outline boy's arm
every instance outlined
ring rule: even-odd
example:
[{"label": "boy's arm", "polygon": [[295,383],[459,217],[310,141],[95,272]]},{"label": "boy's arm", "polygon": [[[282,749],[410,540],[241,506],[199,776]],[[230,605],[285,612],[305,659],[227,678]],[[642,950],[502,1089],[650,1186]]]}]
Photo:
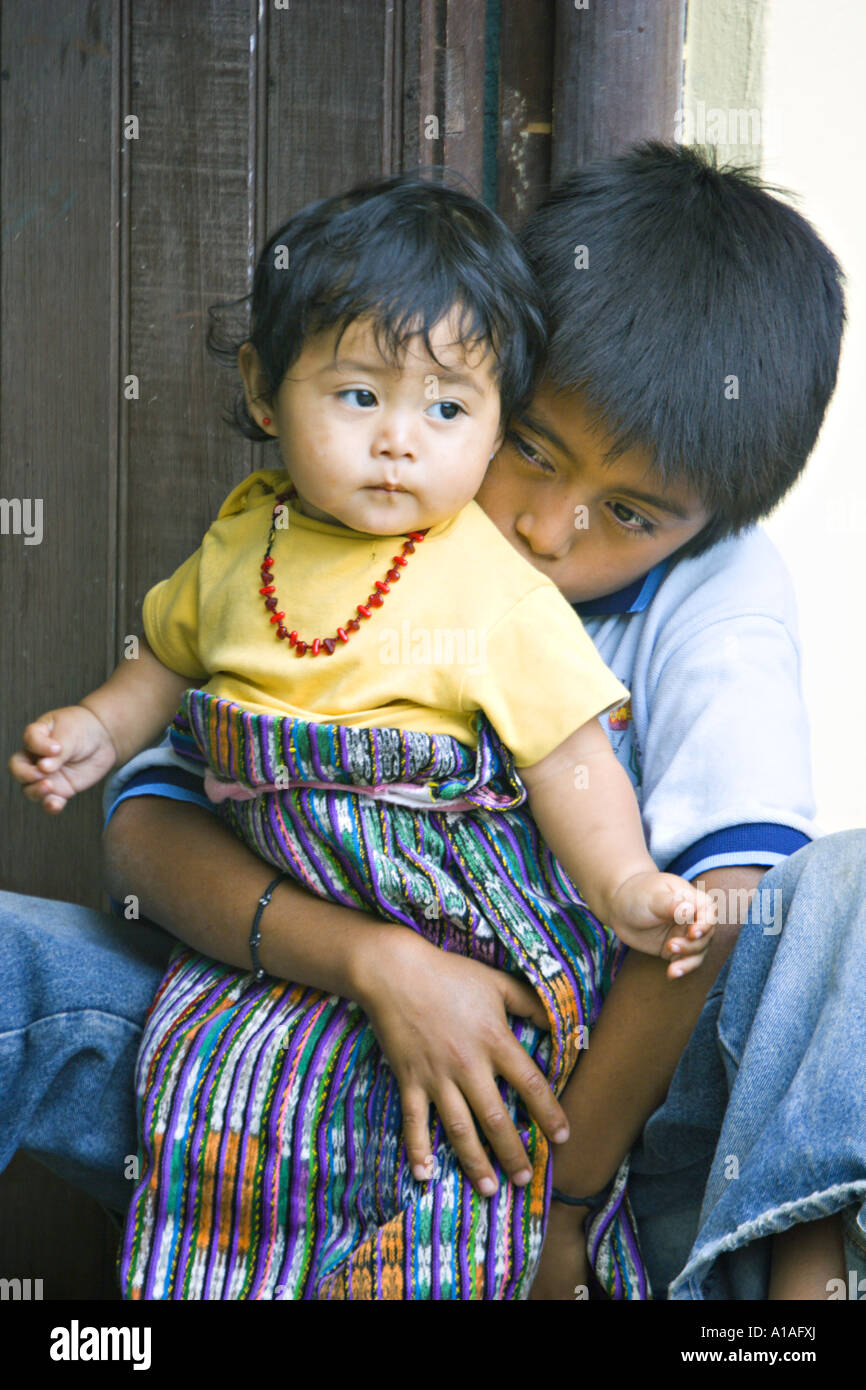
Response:
[{"label": "boy's arm", "polygon": [[[712,984],[736,943],[739,925],[746,919],[749,901],[767,868],[745,865],[720,868],[702,874],[698,885],[720,902],[719,919],[703,965],[677,987],[675,1008],[661,964],[648,955],[628,951],[615,977],[578,1068],[570,1080],[562,1097],[572,1133],[583,1137],[584,1142],[557,1149],[554,1160],[555,1184],[567,1193],[594,1193],[606,1184],[639,1137],[649,1117],[663,1103],[679,1061],[697,1023]],[[608,1117],[604,1126],[597,1123],[601,1113]],[[617,1096],[617,1106],[610,1106],[610,1096]]]},{"label": "boy's arm", "polygon": [[[676,877],[659,873],[646,848],[638,806],[628,776],[617,761],[597,720],[592,718],[538,763],[520,768],[534,818],[546,842],[577,885],[593,913],[631,947],[657,955],[677,941],[680,968],[671,967],[672,976],[684,973],[686,955],[695,956],[688,968],[694,968],[705,953],[714,920],[712,906],[704,895]],[[695,923],[687,935],[674,924]]]},{"label": "boy's arm", "polygon": [[620,755],[639,767],[641,812],[650,852],[659,865],[692,881],[708,870],[733,864],[771,867],[815,838],[809,728],[801,684],[801,663],[791,582],[767,539],[759,531],[675,565],[645,613],[629,620],[641,624],[634,667],[601,642],[601,655],[624,674],[633,693],[633,724]]}]

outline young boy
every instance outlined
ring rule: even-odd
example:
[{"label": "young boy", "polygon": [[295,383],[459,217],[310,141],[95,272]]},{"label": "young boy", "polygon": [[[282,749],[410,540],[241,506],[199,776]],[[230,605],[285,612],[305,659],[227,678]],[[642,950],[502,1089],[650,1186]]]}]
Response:
[{"label": "young boy", "polygon": [[[661,864],[714,886],[755,885],[762,869],[736,875],[731,866],[767,866],[808,841],[811,799],[790,590],[773,551],[759,533],[713,545],[771,508],[797,475],[814,441],[834,381],[842,315],[836,263],[802,220],[743,179],[717,174],[690,152],[650,148],[578,176],[533,218],[524,240],[546,290],[555,326],[548,378],[492,467],[479,500],[502,531],[580,607],[602,654],[633,694],[607,731],[638,790],[651,851]],[[283,886],[276,895],[307,930],[274,921],[263,955],[271,970],[363,1001],[402,1084],[409,1147],[426,1153],[426,1099],[435,1100],[462,1160],[480,1184],[491,1172],[466,1118],[485,1104],[477,1056],[453,1070],[447,1087],[406,1059],[405,1019],[399,1020],[382,950],[391,947],[404,996],[410,949],[371,927],[353,943],[343,934],[345,970],[333,959],[344,916]],[[111,886],[120,895],[140,888],[143,908],[213,954],[246,965],[239,884],[252,884],[252,869],[192,813],[209,877],[181,923],[183,896],[166,842],[158,864],[140,844],[139,867],[115,864]],[[577,1142],[558,1151],[554,1182],[564,1193],[589,1193],[609,1177],[632,1138],[587,1162],[579,1097],[593,1086],[591,1046],[563,1100]],[[660,1099],[712,976],[691,976],[693,1010],[654,1015],[654,1058]],[[647,993],[647,972],[629,971],[628,959],[598,1027],[626,1012],[629,988]],[[516,1136],[488,1109],[484,1127],[509,1173],[517,1175]],[[188,786],[156,786],[151,772],[123,793],[195,796]],[[527,1102],[551,1133],[563,1118],[558,1106],[528,1099],[535,1084],[526,1083]],[[161,839],[170,809],[143,802],[134,821],[142,829],[149,813]],[[556,1297],[565,1275],[559,1259],[538,1277]],[[502,992],[512,1012],[532,1008],[516,991]],[[327,920],[331,928],[317,962],[314,937]],[[218,869],[205,840],[228,856]],[[552,1226],[548,1245],[562,1247]]]},{"label": "young boy", "polygon": [[[754,888],[765,866],[800,848],[813,832],[807,724],[800,696],[795,610],[787,576],[764,535],[754,530],[728,541],[771,510],[796,479],[814,445],[835,382],[844,316],[839,265],[802,218],[744,174],[721,174],[694,151],[651,146],[578,173],[532,216],[521,237],[550,306],[547,378],[492,467],[479,501],[508,537],[574,601],[605,660],[633,692],[628,708],[602,721],[637,788],[651,852],[659,864],[711,887]],[[630,953],[629,968],[607,1002],[598,1032],[608,1048],[616,1029],[658,1078],[660,1102],[683,1042],[674,1007],[663,1010],[641,1049],[627,1023],[651,976]],[[593,1193],[640,1134],[640,1125],[614,1137],[607,1126],[591,1154],[570,1144],[556,1151],[553,1182],[566,1192]],[[562,1101],[573,1130],[584,1130],[609,1085],[632,1084],[633,1073],[609,1064],[578,1067]],[[556,1244],[564,1266],[580,1211],[553,1205],[546,1252],[533,1295],[558,1288]],[[837,1273],[838,1231],[827,1229],[828,1267]],[[604,508],[634,529],[616,536]],[[569,501],[577,528],[586,520],[586,534],[567,535]],[[731,883],[725,865],[747,870]]]}]

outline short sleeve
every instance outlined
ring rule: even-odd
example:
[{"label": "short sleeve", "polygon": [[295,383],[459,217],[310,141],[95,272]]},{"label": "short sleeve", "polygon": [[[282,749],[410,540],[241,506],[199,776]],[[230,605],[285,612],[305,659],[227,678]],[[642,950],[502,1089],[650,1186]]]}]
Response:
[{"label": "short sleeve", "polygon": [[219,510],[217,519],[222,520],[259,506],[267,499],[272,499],[274,493],[289,485],[290,481],[286,472],[279,470],[258,470],[241,481],[226,498]]},{"label": "short sleeve", "polygon": [[145,595],[142,614],[145,635],[156,656],[165,666],[179,674],[201,679],[210,674],[202,664],[199,652],[198,613],[199,577],[201,553],[199,548],[169,578],[158,583]]},{"label": "short sleeve", "polygon": [[543,759],[575,731],[602,712],[628,698],[628,691],[606,666],[573,609],[553,585],[543,585],[525,596],[485,634],[476,665],[465,674],[460,694],[461,711],[483,710],[514,757],[516,766],[530,766]]},{"label": "short sleeve", "polygon": [[705,625],[692,633],[666,657],[648,704],[642,756],[642,811],[650,852],[658,865],[688,876],[719,863],[775,863],[815,834],[808,721],[800,687],[799,650],[784,623],[768,615],[740,615]]}]

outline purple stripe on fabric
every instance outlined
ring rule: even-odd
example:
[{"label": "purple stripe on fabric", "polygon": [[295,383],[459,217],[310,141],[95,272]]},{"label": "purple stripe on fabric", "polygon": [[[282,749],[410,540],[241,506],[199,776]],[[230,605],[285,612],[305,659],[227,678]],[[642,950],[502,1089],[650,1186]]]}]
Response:
[{"label": "purple stripe on fabric", "polygon": [[[134,1193],[133,1202],[144,1197],[150,1184],[150,1176],[153,1169],[153,1148],[151,1141],[153,1130],[153,1113],[166,1072],[172,1065],[173,1048],[171,1037],[151,1052],[147,1070],[152,1073],[154,1080],[146,1096],[141,1132],[148,1157],[144,1174]],[[195,989],[187,988],[183,971],[190,962],[179,961],[173,969],[176,977],[164,991],[160,1003],[164,1008],[178,982],[177,975],[182,978],[182,998],[186,1008],[190,993],[196,993]],[[123,1255],[125,1265],[134,1243],[134,1233],[128,1223]],[[152,1245],[158,1247],[163,1225],[156,1223]],[[148,1261],[148,1279],[144,1286],[146,1298],[148,1285],[153,1283],[152,1262]],[[145,1073],[141,1072],[141,1059],[138,1065],[140,1087],[144,1082]],[[193,980],[200,983],[201,975],[195,975]],[[161,1155],[165,1160],[165,1145]],[[157,1219],[160,1214],[157,1206]],[[206,994],[205,1001],[211,996]]]},{"label": "purple stripe on fabric", "polygon": [[[224,1060],[235,1047],[237,1036],[259,1005],[264,991],[260,989],[246,999],[242,997],[232,1008],[231,1017],[225,1020],[221,1039],[216,1049],[210,1055],[201,1080],[200,1095],[213,1094],[206,1083],[218,1084],[216,1080]],[[213,1128],[213,1115],[209,1105],[198,1103],[193,1110],[197,1117],[185,1145],[187,1180],[185,1187],[184,1207],[187,1212],[194,1209],[198,1187],[198,1170],[201,1163],[204,1132]],[[191,1240],[194,1233],[194,1223],[188,1220],[187,1228],[177,1260],[178,1286],[184,1282]],[[228,1108],[224,1119],[220,1153],[222,1158],[228,1131],[227,1122]],[[218,1241],[216,1237],[211,1243],[211,1256],[206,1270],[209,1274]],[[238,1082],[237,1062],[230,1094],[234,1094]],[[206,1276],[203,1297],[208,1298],[209,1286]],[[223,1186],[223,1167],[220,1163],[219,1187]],[[214,1207],[220,1208],[217,1200]]]},{"label": "purple stripe on fabric", "polygon": [[[244,1174],[251,1127],[247,1122],[265,1062],[269,1038],[287,1023],[282,1008],[286,993],[272,1000],[266,998],[273,986],[266,985],[259,996],[261,1004],[266,1007],[266,1012],[251,1033],[235,1061],[234,1077],[226,1108],[223,1133],[220,1149],[220,1177],[217,1209],[221,1206],[224,1170],[223,1160],[224,1146],[228,1136],[231,1111],[244,1072],[247,1053],[264,1039],[254,1066],[251,1081],[245,1082],[246,1092],[237,1161],[235,1167],[236,1183],[240,1186],[242,1199]],[[226,1279],[230,1279],[232,1270],[237,1260],[242,1221],[238,1209],[240,1204],[236,1187],[232,1210],[231,1232],[227,1257]],[[266,1160],[262,1183],[264,1212],[261,1225],[264,1226],[264,1215],[270,1205],[270,1187],[267,1180],[273,1174],[273,1164],[279,1160],[279,1146],[271,1142],[266,1149]],[[257,1262],[250,1285],[249,1298],[256,1298]],[[287,1058],[284,1056],[282,1071],[285,1075]],[[272,1103],[268,1115],[273,1116],[275,1107]],[[290,1015],[296,1015],[298,1009],[293,1006]],[[261,1142],[261,1115],[259,1130]]]},{"label": "purple stripe on fabric", "polygon": [[315,728],[310,739],[310,756],[313,769],[318,780],[328,780],[333,782],[333,778],[326,778],[326,769],[322,763],[318,744],[319,730]]},{"label": "purple stripe on fabric", "polygon": [[637,1272],[639,1293],[642,1299],[646,1299],[649,1291],[645,1272],[639,1248],[627,1213],[625,1213],[622,1225],[624,1229],[626,1242],[630,1256]]},{"label": "purple stripe on fabric", "polygon": [[[354,1207],[355,1215],[359,1229],[361,1227],[360,1186],[361,1176],[357,1166],[357,1156],[355,1146],[355,1132],[352,1124],[348,1124],[346,1135],[346,1180],[341,1205],[344,1230],[350,1226],[350,1205]],[[361,1083],[361,1072],[357,1067],[352,1073],[342,1106],[347,1116],[353,1116],[356,1103],[356,1092]],[[371,1086],[370,1069],[368,1062],[365,1069],[366,1085]],[[359,1035],[367,1025],[363,1020],[358,1026]],[[351,1261],[348,1251],[345,1258],[347,1264]]]},{"label": "purple stripe on fabric", "polygon": [[258,731],[257,726],[253,721],[259,717],[245,711],[240,718],[240,728],[237,732],[244,735],[237,738],[238,756],[244,771],[244,778],[248,785],[255,785],[257,780],[256,769],[256,764],[258,760]]},{"label": "purple stripe on fabric", "polygon": [[367,832],[365,816],[359,815],[359,824],[361,836],[367,861],[370,867],[371,879],[370,891],[376,905],[382,915],[394,920],[399,921],[414,929],[416,924],[413,918],[406,911],[400,912],[396,905],[384,898],[380,891],[378,880],[372,878],[376,858],[371,850],[370,842]]},{"label": "purple stripe on fabric", "polygon": [[[580,1001],[583,989],[589,994],[592,1004],[593,1017],[597,1016],[601,1001],[599,991],[594,984],[598,970],[584,942],[575,931],[575,952],[573,961],[580,961],[583,969],[579,976],[567,954],[551,936],[550,928],[540,919],[534,918],[534,923],[551,948],[565,973],[571,990],[577,1002],[579,1021],[583,1025],[588,1021],[581,1017]],[[529,877],[526,864],[518,847],[511,827],[506,823],[501,826],[502,837],[512,846],[519,859],[524,880],[528,881]],[[504,866],[500,869],[498,856],[494,854],[500,879],[505,876]],[[552,905],[553,911],[562,912],[556,903]],[[527,894],[521,893],[522,902],[527,902]]]},{"label": "purple stripe on fabric", "polygon": [[[443,1197],[443,1181],[438,1181],[435,1186],[431,1219],[431,1301],[439,1301],[441,1294],[440,1259],[441,1242],[440,1238],[441,1222],[441,1213]],[[446,1180],[450,1180],[449,1174]]]},{"label": "purple stripe on fabric", "polygon": [[515,1188],[511,1183],[506,1182],[502,1190],[508,1193],[507,1220],[509,1235],[508,1249],[510,1256],[510,1269],[506,1269],[502,1295],[503,1301],[513,1301],[524,1266],[523,1228],[526,1188]]},{"label": "purple stripe on fabric", "polygon": [[[605,1215],[603,1220],[596,1230],[594,1230],[591,1245],[591,1262],[595,1265],[600,1247],[605,1235],[609,1230],[619,1213],[624,1194],[622,1192],[617,1201]],[[615,1298],[621,1298],[623,1292],[622,1277],[614,1253],[611,1252],[611,1262],[614,1270],[615,1288]]]},{"label": "purple stripe on fabric", "polygon": [[[349,1073],[348,1065],[357,1048],[359,1037],[365,1026],[365,1022],[360,1020],[350,1024],[349,1017],[350,1005],[343,1005],[344,1026],[348,1028],[333,1067],[329,1085],[329,1096],[317,1137],[317,1149],[320,1171],[328,1172],[330,1159],[328,1148],[329,1120],[335,1107],[339,1102],[337,1098]],[[320,1200],[317,1205],[318,1226],[311,1255],[311,1270],[316,1271],[319,1266],[321,1252],[328,1234],[326,1226],[326,1205],[323,1195],[323,1185],[319,1183]],[[346,1163],[348,1177],[348,1148],[347,1144]],[[314,1293],[314,1283],[310,1289]],[[333,1181],[333,1168],[330,1174]]]},{"label": "purple stripe on fabric", "polygon": [[[158,1168],[159,1178],[158,1190],[159,1194],[154,1222],[152,1250],[157,1256],[166,1222],[168,1196],[171,1188],[170,1179],[172,1148],[171,1143],[163,1142]],[[171,1096],[169,1111],[164,1131],[166,1137],[174,1135],[177,1127],[177,1118],[182,1107],[187,1081],[192,1071],[201,1063],[194,1050],[189,1049],[180,1069],[175,1089]],[[164,1045],[163,1057],[149,1094],[143,1133],[152,1134],[153,1106],[162,1086],[163,1078],[172,1065],[173,1047]],[[197,1034],[199,1026],[215,1001],[226,991],[224,982],[207,993],[184,1025],[185,1032],[193,1031]],[[152,1259],[148,1262],[148,1274],[143,1293],[144,1300],[152,1299],[154,1286],[157,1276],[156,1261]],[[170,1281],[170,1269],[176,1264],[176,1259],[169,1262],[166,1269],[166,1286]],[[174,1238],[172,1244],[177,1248]]]},{"label": "purple stripe on fabric", "polygon": [[459,1291],[465,1300],[471,1297],[473,1279],[470,1259],[474,1254],[474,1247],[470,1247],[470,1233],[472,1229],[473,1213],[472,1187],[469,1182],[464,1181],[459,1184],[460,1194],[460,1228],[464,1235],[458,1246],[458,1255]]},{"label": "purple stripe on fabric", "polygon": [[[153,1155],[150,1141],[153,1111],[157,1101],[159,1087],[155,1084],[147,1091],[140,1128],[148,1161],[145,1166],[145,1172],[134,1189],[130,1209],[145,1199],[149,1185],[150,1165]],[[163,1077],[168,1061],[164,1042],[158,1046],[146,1049],[148,1057],[147,1070],[143,1069],[144,1048],[136,1064],[136,1088],[139,1093],[144,1089],[147,1074],[153,1069],[154,1057],[162,1049],[163,1062],[153,1074],[158,1078]],[[159,990],[158,1007],[165,1008],[173,990],[177,987],[177,975],[185,978],[184,973],[191,963],[184,958],[171,964]],[[121,1251],[121,1266],[125,1280],[137,1234],[134,1223],[128,1222],[124,1234]],[[182,993],[182,999],[186,999],[193,990],[191,986]],[[148,1028],[154,1022],[155,1010],[148,1019]],[[202,978],[193,971],[195,980]]]},{"label": "purple stripe on fabric", "polygon": [[[338,810],[350,814],[356,827],[360,826],[360,806],[358,802],[350,803],[341,803],[334,797],[328,797],[325,807],[325,816],[334,841],[339,845],[341,838],[338,823]],[[345,853],[339,853],[340,863],[350,885],[359,899],[363,900],[367,889],[361,870],[353,865]]]},{"label": "purple stripe on fabric", "polygon": [[271,720],[264,729],[260,728],[259,744],[263,781],[267,783],[274,783],[277,767],[283,764],[275,764],[273,755],[276,748],[276,724]]},{"label": "purple stripe on fabric", "polygon": [[[346,1183],[341,1204],[344,1217],[344,1224],[348,1225],[349,1221],[348,1205],[351,1185],[354,1180],[354,1147],[352,1126],[348,1126],[346,1137]],[[291,1254],[285,1247],[277,1279],[278,1285],[285,1285],[289,1276],[291,1261]],[[330,1127],[335,1101],[332,1094],[329,1100],[322,1123],[323,1132]],[[353,1028],[347,1039],[346,1046],[355,1045],[351,1042],[367,1024],[363,1017]],[[354,1091],[361,1081],[361,1073],[356,1069],[351,1075],[348,1095],[354,1095]],[[315,1278],[307,1283],[311,1299],[315,1296],[316,1289]],[[346,1113],[351,1113],[348,1102]],[[336,1270],[327,1277],[332,1278]]]},{"label": "purple stripe on fabric", "polygon": [[[291,1120],[291,1177],[287,1193],[290,1237],[286,1241],[284,1268],[290,1270],[297,1248],[307,1246],[307,1225],[308,1195],[312,1177],[309,1161],[304,1171],[302,1154],[305,1146],[308,1117],[305,1103],[312,1092],[318,1090],[321,1081],[323,1064],[328,1055],[326,1043],[341,1030],[345,1003],[343,1009],[323,999],[317,1009],[317,1023],[326,1011],[329,1016],[312,1047],[303,1084]],[[306,1300],[315,1288],[315,1271],[311,1258],[306,1268],[300,1267],[297,1277],[300,1281],[301,1297]],[[293,1038],[292,1056],[298,1057],[311,1046],[308,1032],[303,1039]],[[322,1221],[321,1196],[321,1182],[317,1181],[314,1202],[317,1221]],[[302,1212],[304,1220],[298,1220]]]},{"label": "purple stripe on fabric", "polygon": [[[327,1056],[327,1044],[341,1026],[342,1009],[331,1005],[331,1019],[326,1024],[315,1044],[313,1055],[308,1065],[292,1122],[291,1184],[288,1195],[289,1205],[295,1218],[290,1224],[291,1237],[286,1243],[290,1263],[299,1239],[303,1239],[303,1231],[299,1230],[298,1213],[306,1210],[301,1180],[302,1170],[303,1130],[305,1126],[307,1106],[311,1092],[317,1088],[320,1080],[323,1058]],[[307,1271],[304,1281],[304,1292],[312,1274],[312,1267]],[[299,1120],[301,1132],[298,1134]]]},{"label": "purple stripe on fabric", "polygon": [[[266,824],[273,838],[274,847],[284,840],[278,830],[281,812],[285,812],[289,817],[292,831],[306,858],[319,873],[320,879],[324,879],[324,886],[330,890],[332,885],[323,875],[324,866],[320,864],[309,839],[303,830],[300,821],[291,808],[291,803],[282,804],[279,798],[268,798],[264,810]],[[321,891],[319,886],[310,875],[309,868],[296,862],[298,877],[319,896],[326,896]]]},{"label": "purple stripe on fabric", "polygon": [[[204,1077],[215,1084],[224,1059],[235,1048],[237,1036],[247,1020],[259,1005],[266,990],[259,987],[244,1001],[247,1007],[235,1008],[231,1018],[226,1020],[223,1038],[210,1059]],[[194,1208],[198,1184],[197,1174],[201,1161],[201,1152],[205,1128],[212,1132],[214,1116],[209,1105],[201,1105],[198,1109],[198,1117],[187,1147],[187,1161],[189,1173],[186,1202],[187,1210]],[[219,1176],[214,1198],[214,1209],[219,1212],[224,1174],[223,1159],[229,1132],[229,1114],[239,1081],[239,1073],[243,1054],[235,1061],[233,1078],[223,1118],[218,1169]],[[203,1297],[209,1296],[211,1274],[218,1247],[218,1227],[211,1245],[204,1278]],[[194,1222],[190,1221],[178,1267],[185,1269]],[[204,1078],[201,1091],[205,1092]]]},{"label": "purple stripe on fabric", "polygon": [[497,1200],[495,1196],[488,1200],[488,1217],[487,1248],[484,1263],[484,1290],[486,1298],[490,1298],[490,1291],[496,1289],[496,1261],[498,1246],[499,1225]]},{"label": "purple stripe on fabric", "polygon": [[[487,855],[487,867],[508,890],[511,896],[519,896],[524,914],[555,955],[561,960],[561,952],[556,949],[545,926],[537,915],[531,902],[521,890],[521,886],[500,862],[497,855]],[[548,996],[549,1012],[556,1016],[555,1005],[548,982],[541,976],[523,944],[509,931],[507,942],[515,959],[533,981],[537,989]],[[467,827],[467,833],[478,843],[492,848],[489,837],[485,830],[473,823]]]}]

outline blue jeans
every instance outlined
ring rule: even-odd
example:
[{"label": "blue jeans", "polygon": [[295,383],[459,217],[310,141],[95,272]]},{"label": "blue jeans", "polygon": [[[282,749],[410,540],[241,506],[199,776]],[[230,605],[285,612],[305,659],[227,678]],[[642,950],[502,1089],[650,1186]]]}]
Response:
[{"label": "blue jeans", "polygon": [[[842,1210],[848,1269],[866,1277],[866,845],[866,830],[828,836],[797,852],[765,875],[735,949],[710,994],[663,1106],[651,1117],[633,1154],[633,1200],[655,1296],[677,1299],[766,1298],[770,1233]],[[114,1210],[123,1211],[129,1199],[136,1140],[133,1073],[143,1018],[163,973],[173,940],[159,928],[59,902],[0,893],[0,1170],[21,1147]]]},{"label": "blue jeans", "polygon": [[677,1300],[766,1298],[771,1236],[799,1222],[842,1212],[847,1276],[866,1277],[866,912],[866,830],[830,835],[805,847],[769,871],[762,880],[735,949],[711,991],[663,1105],[650,1118],[632,1157],[633,1198],[655,1294]]},{"label": "blue jeans", "polygon": [[151,923],[129,921],[76,905],[0,892],[0,1171],[20,1147],[116,1212],[126,1211],[132,1187],[128,1158],[137,1154],[134,1070],[145,1015],[161,980],[175,939]]}]

